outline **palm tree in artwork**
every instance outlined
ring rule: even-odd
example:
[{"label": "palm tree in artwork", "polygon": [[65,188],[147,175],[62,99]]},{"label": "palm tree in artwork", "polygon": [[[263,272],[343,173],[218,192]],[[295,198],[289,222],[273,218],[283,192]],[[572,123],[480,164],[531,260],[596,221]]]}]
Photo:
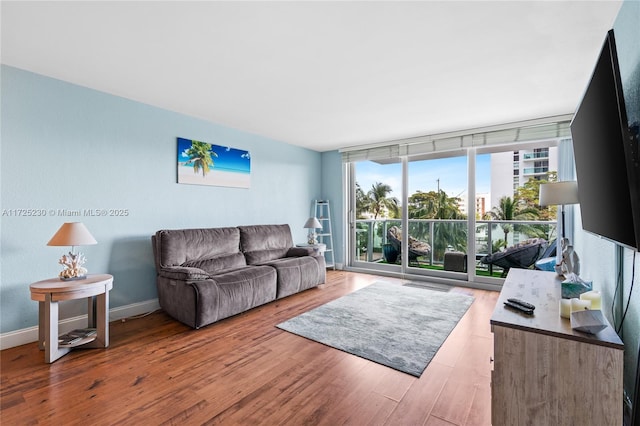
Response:
[{"label": "palm tree in artwork", "polygon": [[192,144],[190,148],[186,150],[186,154],[189,158],[185,165],[192,165],[194,169],[194,173],[196,174],[201,171],[204,178],[214,165],[214,162],[212,156],[217,157],[217,154],[212,149],[212,145],[207,143],[194,140],[192,140]]},{"label": "palm tree in artwork", "polygon": [[369,205],[374,215],[374,219],[376,219],[382,215],[386,209],[393,217],[397,217],[399,212],[399,202],[397,198],[387,196],[393,191],[390,185],[378,182],[376,182],[372,187],[367,194],[369,199]]}]

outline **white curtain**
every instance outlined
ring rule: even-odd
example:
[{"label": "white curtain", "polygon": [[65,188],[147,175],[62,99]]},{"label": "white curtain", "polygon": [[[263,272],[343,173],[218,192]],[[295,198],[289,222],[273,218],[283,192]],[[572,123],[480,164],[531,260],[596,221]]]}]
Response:
[{"label": "white curtain", "polygon": [[[574,159],[572,139],[570,138],[567,138],[560,140],[558,147],[559,154],[558,155],[559,160],[558,165],[558,181],[572,181],[576,180],[576,175]],[[567,205],[565,208],[565,235],[572,243],[574,240],[574,219],[575,209],[573,205]]]}]

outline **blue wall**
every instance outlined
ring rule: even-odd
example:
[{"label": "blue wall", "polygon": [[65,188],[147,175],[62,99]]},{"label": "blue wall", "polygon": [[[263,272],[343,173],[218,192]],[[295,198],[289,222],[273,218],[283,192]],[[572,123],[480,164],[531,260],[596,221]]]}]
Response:
[{"label": "blue wall", "polygon": [[[111,309],[157,298],[150,236],[157,230],[167,228],[231,226],[249,224],[289,223],[296,242],[306,242],[306,230],[301,227],[309,216],[311,200],[321,197],[322,154],[316,152],[42,76],[7,66],[1,66],[1,112],[0,195],[1,262],[0,267],[0,333],[37,326],[37,303],[30,300],[29,283],[56,276],[62,268],[56,262],[66,248],[45,246],[64,221],[82,221],[98,241],[98,245],[82,247],[90,273],[111,273],[115,278],[110,297]],[[176,137],[189,138],[250,151],[252,159],[251,188],[245,189],[176,184]],[[128,216],[72,217],[58,210],[127,209]],[[85,307],[83,302],[61,305],[61,318],[80,315]],[[34,217],[18,216],[17,209],[43,209],[47,215]]]}]

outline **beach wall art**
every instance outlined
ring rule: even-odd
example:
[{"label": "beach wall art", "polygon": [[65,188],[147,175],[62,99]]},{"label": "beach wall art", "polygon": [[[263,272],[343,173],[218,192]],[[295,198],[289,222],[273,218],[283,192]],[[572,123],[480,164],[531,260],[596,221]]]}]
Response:
[{"label": "beach wall art", "polygon": [[199,185],[222,186],[228,187],[245,188],[250,188],[250,180],[251,160],[249,151],[232,148],[184,138],[177,138],[177,183]]}]

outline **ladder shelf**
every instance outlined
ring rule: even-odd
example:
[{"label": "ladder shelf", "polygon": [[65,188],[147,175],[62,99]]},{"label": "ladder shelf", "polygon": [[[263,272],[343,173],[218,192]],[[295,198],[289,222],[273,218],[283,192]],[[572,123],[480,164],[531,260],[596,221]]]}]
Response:
[{"label": "ladder shelf", "polygon": [[330,204],[328,200],[315,200],[314,203],[312,215],[316,217],[322,226],[321,231],[315,235],[317,235],[319,243],[325,244],[326,248],[324,255],[325,255],[326,266],[335,270],[334,247],[333,243]]}]

